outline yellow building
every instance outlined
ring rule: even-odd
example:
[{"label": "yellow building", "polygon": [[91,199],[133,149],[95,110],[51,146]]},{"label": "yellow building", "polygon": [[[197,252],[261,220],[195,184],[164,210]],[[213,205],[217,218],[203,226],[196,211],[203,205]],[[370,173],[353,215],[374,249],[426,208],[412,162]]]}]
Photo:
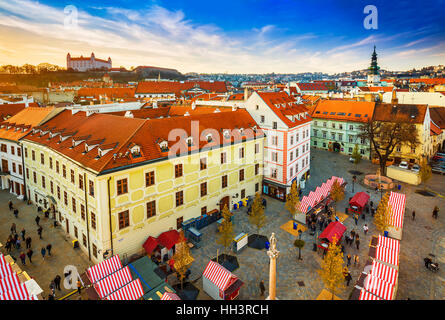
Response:
[{"label": "yellow building", "polygon": [[102,261],[104,253],[131,255],[141,251],[143,242],[150,236],[156,237],[164,231],[180,228],[182,222],[221,207],[226,203],[231,208],[233,203],[260,190],[263,168],[263,151],[264,135],[246,110],[147,120],[104,114],[93,114],[88,116],[83,112],[74,113],[66,110],[39,127],[23,139],[28,196],[35,203],[54,209],[58,221],[71,238],[79,240],[80,247],[88,254],[93,262]]}]

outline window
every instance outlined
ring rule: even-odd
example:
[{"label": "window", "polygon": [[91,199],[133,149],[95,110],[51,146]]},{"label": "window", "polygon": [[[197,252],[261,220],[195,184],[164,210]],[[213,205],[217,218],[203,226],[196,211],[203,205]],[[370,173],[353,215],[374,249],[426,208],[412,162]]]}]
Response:
[{"label": "window", "polygon": [[1,152],[7,153],[7,145],[5,144],[1,144]]},{"label": "window", "polygon": [[259,190],[259,183],[256,183],[255,186],[255,192],[258,192]]},{"label": "window", "polygon": [[323,127],[327,127],[327,123],[325,122],[323,122]]},{"label": "window", "polygon": [[343,125],[341,124],[339,124],[339,129],[343,129]]},{"label": "window", "polygon": [[294,136],[291,136],[290,139],[290,144],[293,145],[294,143]]},{"label": "window", "polygon": [[90,196],[94,197],[94,182],[90,180],[89,181],[89,192]]},{"label": "window", "polygon": [[315,129],[313,131],[315,138],[317,135],[318,131],[319,130]]},{"label": "window", "polygon": [[399,144],[396,148],[397,153],[398,152],[401,152],[401,147]]},{"label": "window", "polygon": [[291,166],[290,171],[290,177],[294,176],[293,175],[293,169]]},{"label": "window", "polygon": [[244,181],[244,169],[241,169],[239,172],[239,181]]},{"label": "window", "polygon": [[272,159],[273,162],[277,162],[278,160],[278,154],[277,152],[273,152],[271,153]]},{"label": "window", "polygon": [[97,257],[97,247],[93,242],[92,247],[93,255],[96,259]]},{"label": "window", "polygon": [[25,158],[28,158],[28,150],[29,149],[25,148]]},{"label": "window", "polygon": [[201,215],[203,215],[207,214],[207,207],[205,206],[201,208]]},{"label": "window", "polygon": [[82,220],[86,221],[84,220],[86,220],[85,208],[83,204],[81,204],[81,216]]},{"label": "window", "polygon": [[75,177],[74,170],[71,169],[70,171],[71,177],[71,183],[75,184]]},{"label": "window", "polygon": [[45,177],[43,175],[42,178],[42,188],[45,189],[46,185],[45,181]]},{"label": "window", "polygon": [[277,169],[272,169],[271,172],[271,177],[273,178],[277,178]]},{"label": "window", "polygon": [[349,130],[353,131],[354,130],[354,126],[352,125],[350,125],[349,128]]},{"label": "window", "polygon": [[272,145],[277,146],[278,144],[278,137],[274,136],[272,138]]},{"label": "window", "polygon": [[155,184],[155,173],[154,171],[150,171],[145,174],[145,178],[146,186],[147,187],[151,186]]},{"label": "window", "polygon": [[296,136],[296,141],[298,144],[299,138],[299,133],[297,133]]},{"label": "window", "polygon": [[273,122],[273,129],[277,129],[277,122]]},{"label": "window", "polygon": [[244,147],[240,148],[239,149],[239,157],[240,159],[244,158]]},{"label": "window", "polygon": [[241,199],[244,199],[246,197],[245,190],[246,189],[242,189],[241,192]]},{"label": "window", "polygon": [[259,164],[255,164],[255,175],[258,175],[259,173]]},{"label": "window", "polygon": [[119,229],[121,229],[125,228],[129,226],[129,212],[127,209],[126,211],[120,212],[118,216],[119,216]]},{"label": "window", "polygon": [[344,140],[342,138],[343,134],[339,133],[338,136],[338,140],[340,141]]},{"label": "window", "polygon": [[180,192],[176,192],[176,205],[177,207],[183,204],[183,191],[178,191]]},{"label": "window", "polygon": [[349,135],[348,139],[349,138],[348,142],[349,140],[349,143],[353,143],[354,141],[354,136],[350,135]]},{"label": "window", "polygon": [[256,144],[255,145],[255,154],[259,153],[259,143],[258,143]]},{"label": "window", "polygon": [[75,225],[74,227],[74,232],[75,238],[78,238],[78,229]]},{"label": "window", "polygon": [[183,168],[182,164],[178,164],[176,165],[175,166],[175,178],[181,177],[183,174]]},{"label": "window", "polygon": [[326,131],[322,131],[322,137],[325,138],[327,137],[327,132]]},{"label": "window", "polygon": [[264,115],[261,115],[261,119],[260,122],[263,123],[265,122],[265,118]]},{"label": "window", "polygon": [[82,191],[84,188],[84,186],[83,177],[80,173],[79,176],[79,187]]},{"label": "window", "polygon": [[33,181],[35,185],[37,182],[37,178],[35,170],[33,173]]},{"label": "window", "polygon": [[56,172],[59,173],[59,163],[60,162],[56,161]]},{"label": "window", "polygon": [[60,193],[60,188],[61,187],[57,186],[57,196],[60,201],[61,196]]},{"label": "window", "polygon": [[32,150],[32,161],[35,161],[35,152],[36,151]]},{"label": "window", "polygon": [[298,173],[298,167],[299,167],[297,162],[295,165],[295,172]]},{"label": "window", "polygon": [[12,170],[15,174],[16,170],[16,164],[14,163],[12,163]]},{"label": "window", "polygon": [[50,181],[50,188],[51,194],[54,194],[53,181]]},{"label": "window", "polygon": [[331,133],[331,137],[334,141],[335,139],[335,133]]},{"label": "window", "polygon": [[127,179],[126,178],[117,181],[117,195],[119,195],[127,193],[128,191]]},{"label": "window", "polygon": [[352,147],[349,147],[348,150],[349,153],[352,153],[353,150]]},{"label": "window", "polygon": [[87,239],[84,233],[83,236],[83,246],[86,247],[87,245]]},{"label": "window", "polygon": [[360,138],[360,142],[361,144],[365,144],[365,139],[364,138]]},{"label": "window", "polygon": [[72,209],[75,214],[76,212],[76,201],[74,197],[72,199]]},{"label": "window", "polygon": [[41,163],[43,166],[45,162],[44,159],[44,155],[45,154],[41,153]]},{"label": "window", "polygon": [[62,174],[65,179],[66,177],[66,167],[64,164],[62,167]]},{"label": "window", "polygon": [[29,179],[29,170],[30,169],[26,168],[26,178]]},{"label": "window", "polygon": [[205,158],[201,158],[200,161],[200,170],[204,170],[207,169],[207,159]]},{"label": "window", "polygon": [[67,193],[68,192],[64,191],[64,203],[66,207],[68,204],[68,198]]},{"label": "window", "polygon": [[92,212],[90,213],[91,217],[91,225],[92,229],[96,230],[96,217],[95,213]]},{"label": "window", "polygon": [[227,175],[223,175],[225,176],[222,176],[222,188],[226,188],[228,184],[228,179]]},{"label": "window", "polygon": [[156,201],[154,200],[147,203],[147,218],[148,218],[152,217],[156,215]]},{"label": "window", "polygon": [[203,183],[201,183],[200,188],[201,197],[206,196],[207,194],[207,183],[205,182]]},{"label": "window", "polygon": [[332,128],[335,128],[336,127],[335,123],[332,123]]},{"label": "window", "polygon": [[299,156],[299,148],[297,147],[295,151],[295,157],[298,158]]},{"label": "window", "polygon": [[302,138],[304,141],[305,137],[305,131],[303,131],[302,134]]},{"label": "window", "polygon": [[11,154],[14,155],[15,155],[15,147],[13,146],[11,146]]},{"label": "window", "polygon": [[365,154],[365,150],[364,149],[360,149],[360,154],[364,155]]},{"label": "window", "polygon": [[49,165],[50,169],[53,169],[53,160],[50,156],[49,158]]},{"label": "window", "polygon": [[326,143],[323,143],[323,148],[326,148]]},{"label": "window", "polygon": [[221,154],[221,164],[225,164],[226,162],[226,154],[227,153],[223,152]]}]

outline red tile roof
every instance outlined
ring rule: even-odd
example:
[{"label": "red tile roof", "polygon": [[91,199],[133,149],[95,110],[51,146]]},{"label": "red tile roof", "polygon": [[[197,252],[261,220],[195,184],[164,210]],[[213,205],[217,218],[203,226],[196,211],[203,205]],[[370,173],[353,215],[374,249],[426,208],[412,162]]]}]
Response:
[{"label": "red tile roof", "polygon": [[212,93],[223,93],[227,92],[227,88],[225,82],[221,81],[210,82],[208,81],[191,81],[185,82],[163,81],[150,81],[146,82],[139,82],[136,91],[137,94],[142,94],[173,93],[177,96],[180,96],[183,91],[186,91],[197,87]]},{"label": "red tile roof", "polygon": [[338,120],[342,121],[363,122],[367,122],[370,118],[371,120],[373,115],[375,104],[375,102],[354,101],[334,100],[320,100],[315,106],[311,114],[312,118],[316,118]]},{"label": "red tile roof", "polygon": [[430,114],[430,116],[433,122],[442,129],[445,129],[445,108],[443,107],[431,107],[429,108]]},{"label": "red tile roof", "polygon": [[384,87],[382,86],[380,87],[359,87],[360,90],[364,92],[391,92],[393,89],[393,87],[388,86]]},{"label": "red tile roof", "polygon": [[374,110],[374,115],[373,120],[378,121],[390,122],[396,119],[401,121],[420,124],[424,122],[426,111],[428,107],[427,105],[419,105],[399,104],[377,103]]},{"label": "red tile roof", "polygon": [[111,99],[122,98],[134,98],[135,93],[136,89],[134,88],[82,88],[77,91],[76,95],[79,97],[93,97],[97,100],[101,95],[102,97],[106,96]]},{"label": "red tile roof", "polygon": [[[22,103],[20,104],[0,104],[0,122],[6,120],[21,111],[26,107],[26,104]],[[38,107],[40,106],[36,103],[29,103],[29,107]]]},{"label": "red tile roof", "polygon": [[436,125],[433,121],[431,121],[430,126],[430,135],[440,135],[442,133],[442,129]]},{"label": "red tile roof", "polygon": [[409,82],[412,83],[422,83],[430,85],[434,85],[445,84],[445,78],[426,78],[424,79],[409,79]]},{"label": "red tile roof", "polygon": [[325,83],[296,83],[296,87],[297,85],[301,91],[328,91],[329,89]]},{"label": "red tile roof", "polygon": [[295,119],[295,121],[290,120],[287,116],[297,115],[299,114],[308,112],[308,109],[302,104],[298,104],[295,98],[282,91],[279,92],[256,92],[262,99],[279,118],[290,128],[292,128],[311,121],[312,120],[310,116],[302,117],[301,116],[299,120]]}]

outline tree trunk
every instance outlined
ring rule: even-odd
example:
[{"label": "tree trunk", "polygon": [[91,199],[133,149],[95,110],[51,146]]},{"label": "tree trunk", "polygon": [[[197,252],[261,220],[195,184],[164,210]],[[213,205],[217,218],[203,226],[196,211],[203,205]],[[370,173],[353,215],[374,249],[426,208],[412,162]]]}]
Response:
[{"label": "tree trunk", "polygon": [[380,168],[381,174],[382,176],[386,176],[386,160],[384,161],[380,161]]},{"label": "tree trunk", "polygon": [[299,260],[301,260],[301,249],[299,247]]}]

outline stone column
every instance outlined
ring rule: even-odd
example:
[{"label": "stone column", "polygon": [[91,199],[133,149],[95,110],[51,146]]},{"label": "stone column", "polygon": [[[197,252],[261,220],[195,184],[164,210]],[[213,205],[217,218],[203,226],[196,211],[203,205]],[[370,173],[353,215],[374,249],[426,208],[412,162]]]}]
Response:
[{"label": "stone column", "polygon": [[272,234],[269,241],[270,243],[270,247],[267,253],[270,259],[269,281],[269,296],[265,299],[268,300],[276,300],[276,259],[278,258],[279,252],[276,248],[276,243],[277,241],[274,233],[272,233]]}]

